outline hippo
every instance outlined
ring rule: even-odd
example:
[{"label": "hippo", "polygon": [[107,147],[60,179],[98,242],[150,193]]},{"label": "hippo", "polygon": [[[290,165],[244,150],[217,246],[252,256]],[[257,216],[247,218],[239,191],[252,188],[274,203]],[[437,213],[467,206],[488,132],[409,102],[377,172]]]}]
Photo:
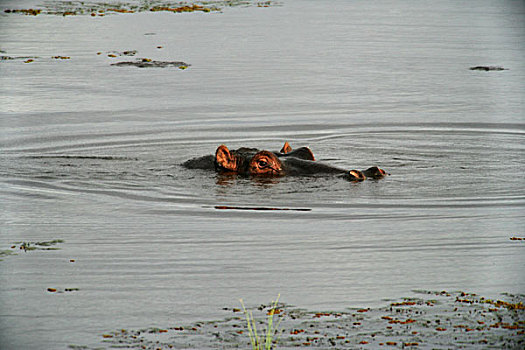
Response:
[{"label": "hippo", "polygon": [[243,147],[235,150],[230,150],[224,145],[219,146],[215,152],[215,156],[211,155],[191,159],[181,164],[185,167],[191,169],[200,169],[215,170],[222,173],[230,173],[255,176],[279,176],[288,175],[292,176],[311,175],[339,175],[351,181],[362,181],[367,178],[378,179],[382,178],[388,175],[384,170],[377,167],[371,167],[363,171],[355,170],[348,171],[334,166],[322,163],[316,161],[312,151],[306,147],[302,147],[293,151],[287,141],[282,149],[278,152]]}]

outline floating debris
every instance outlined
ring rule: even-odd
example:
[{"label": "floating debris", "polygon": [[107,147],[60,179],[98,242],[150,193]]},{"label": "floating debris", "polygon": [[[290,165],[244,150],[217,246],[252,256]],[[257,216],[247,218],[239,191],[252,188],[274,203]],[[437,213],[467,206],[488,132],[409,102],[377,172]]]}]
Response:
[{"label": "floating debris", "polygon": [[163,68],[171,66],[176,67],[180,69],[186,69],[191,65],[184,62],[178,61],[155,61],[147,58],[143,58],[136,61],[127,61],[110,64],[113,66],[132,66],[142,68]]},{"label": "floating debris", "polygon": [[504,68],[500,66],[474,66],[476,67],[472,67],[468,68],[471,70],[488,71],[496,71],[509,70],[506,68]]},{"label": "floating debris", "polygon": [[66,56],[54,56],[51,58],[59,60],[67,60],[71,58],[72,57]]},{"label": "floating debris", "polygon": [[[274,337],[279,340],[275,348],[288,349],[307,346],[328,349],[355,349],[367,344],[372,349],[384,346],[403,348],[455,348],[484,349],[488,343],[494,348],[509,349],[523,348],[525,344],[525,324],[524,295],[503,294],[502,300],[490,300],[471,293],[443,291],[439,292],[415,291],[420,297],[402,299],[379,308],[356,308],[341,312],[326,311],[322,312],[313,312],[295,308],[281,303],[277,307],[281,312],[275,314],[280,331]],[[188,325],[172,325],[161,328],[154,327],[138,330],[119,330],[102,334],[102,342],[112,347],[154,349],[184,349],[249,348],[248,331],[245,318],[238,314],[238,308],[224,308],[229,314],[222,320],[196,323]],[[260,306],[249,309],[259,321],[265,319],[271,306]]]}]

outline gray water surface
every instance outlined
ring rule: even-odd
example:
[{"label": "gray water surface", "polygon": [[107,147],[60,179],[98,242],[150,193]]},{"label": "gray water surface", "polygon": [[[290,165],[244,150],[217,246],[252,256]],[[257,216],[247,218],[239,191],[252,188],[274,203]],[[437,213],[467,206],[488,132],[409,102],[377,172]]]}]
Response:
[{"label": "gray water surface", "polygon": [[[0,61],[1,221],[0,250],[8,250],[17,242],[39,242],[60,239],[59,250],[19,251],[0,260],[0,346],[6,349],[62,349],[73,343],[100,347],[102,334],[108,330],[172,325],[224,317],[223,307],[238,307],[239,297],[252,304],[270,302],[279,292],[283,302],[316,311],[383,305],[384,300],[410,295],[414,289],[439,290],[466,290],[495,298],[503,292],[525,293],[525,244],[508,238],[524,236],[525,174],[525,8],[520,1],[405,1],[305,1],[285,0],[264,9],[256,6],[225,7],[222,12],[109,14],[103,17],[4,14],[5,8],[29,8],[42,3],[31,1],[5,1],[0,6],[0,49],[9,57],[39,57],[26,64],[24,58]],[[259,179],[221,176],[211,172],[184,169],[179,165],[189,158],[213,153],[218,145],[278,150],[286,140],[294,147],[309,146],[318,160],[352,170],[377,165],[392,174],[384,180],[353,183],[334,177]],[[139,58],[188,62],[188,69],[120,67],[110,64]],[[477,65],[498,65],[508,70],[487,72],[468,70]],[[112,51],[138,50],[136,57],[107,57]],[[217,209],[223,207],[304,209],[308,210],[251,210]],[[51,293],[46,288],[79,288],[73,292]],[[59,54],[71,59],[51,59]]]}]

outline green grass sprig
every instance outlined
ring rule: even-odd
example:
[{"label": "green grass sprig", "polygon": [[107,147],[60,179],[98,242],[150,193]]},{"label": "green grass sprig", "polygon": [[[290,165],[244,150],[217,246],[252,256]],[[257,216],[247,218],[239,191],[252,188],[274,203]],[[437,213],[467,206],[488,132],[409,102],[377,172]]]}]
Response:
[{"label": "green grass sprig", "polygon": [[[274,336],[277,333],[282,317],[276,327],[274,329],[273,317],[277,309],[277,305],[280,295],[280,293],[277,298],[273,303],[271,308],[268,313],[266,333],[263,340],[257,330],[256,322],[252,312],[246,309],[242,299],[239,300],[241,304],[246,318],[250,341],[252,346],[252,350],[271,350]],[[276,342],[280,339],[278,338],[274,341]]]}]

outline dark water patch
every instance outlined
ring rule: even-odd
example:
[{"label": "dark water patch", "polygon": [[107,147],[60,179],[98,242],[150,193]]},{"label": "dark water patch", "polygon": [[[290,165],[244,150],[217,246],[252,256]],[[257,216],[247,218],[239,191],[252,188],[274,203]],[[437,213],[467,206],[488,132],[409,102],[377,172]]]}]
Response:
[{"label": "dark water patch", "polygon": [[[473,349],[482,349],[489,347],[508,349],[516,349],[525,346],[525,295],[503,294],[501,300],[492,300],[472,293],[443,291],[439,292],[414,291],[415,296],[393,301],[384,306],[376,308],[366,307],[354,308],[341,311],[310,311],[282,303],[256,306],[246,310],[254,315],[259,334],[265,334],[269,311],[273,313],[273,325],[278,328],[271,335],[274,347],[280,349],[291,349],[302,347],[353,349],[357,347],[370,347],[415,348],[422,349],[467,347]],[[137,349],[185,349],[248,348],[250,344],[246,320],[239,308],[225,306],[224,311],[228,313],[221,321],[201,321],[190,324],[179,324],[175,321],[164,327],[153,327],[136,330],[121,329],[103,334],[101,341],[104,345]]]}]

